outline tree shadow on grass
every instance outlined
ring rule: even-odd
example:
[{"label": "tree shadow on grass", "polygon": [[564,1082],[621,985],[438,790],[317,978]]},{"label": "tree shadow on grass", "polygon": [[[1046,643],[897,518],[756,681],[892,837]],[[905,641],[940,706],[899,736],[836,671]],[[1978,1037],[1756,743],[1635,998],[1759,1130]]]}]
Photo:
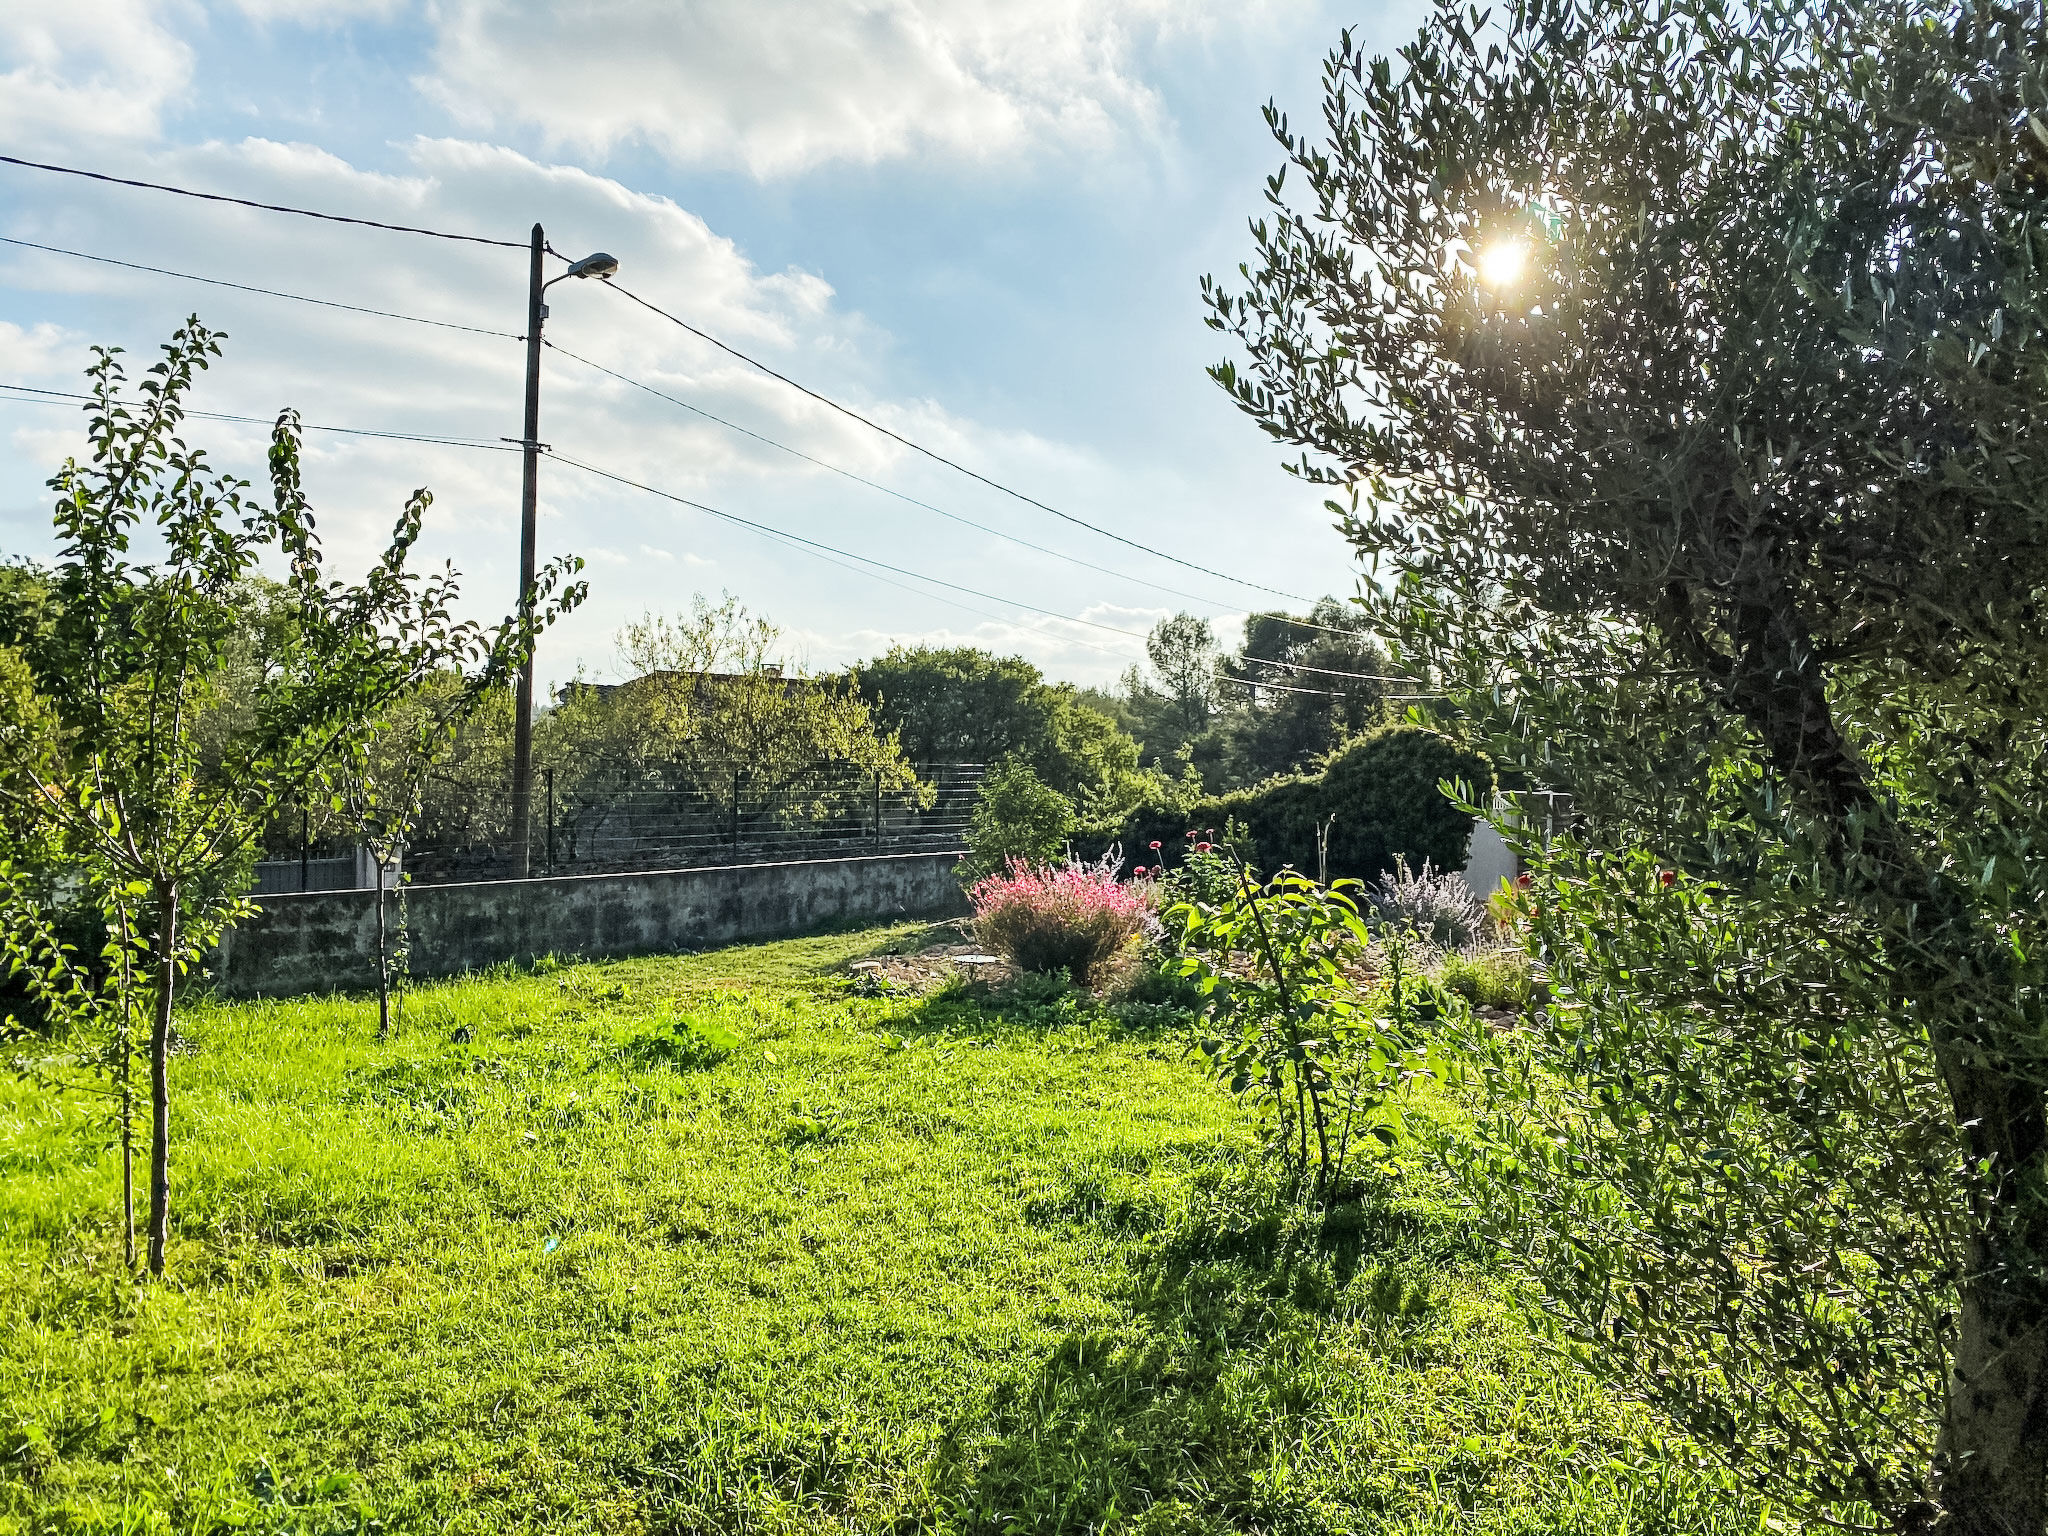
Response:
[{"label": "tree shadow on grass", "polygon": [[[1333,1319],[1364,1319],[1380,1332],[1414,1333],[1432,1305],[1428,1264],[1416,1244],[1432,1241],[1379,1190],[1317,1217],[1238,1194],[1206,1203],[1156,1241],[1137,1265],[1126,1317],[1114,1326],[1070,1333],[1031,1374],[999,1394],[988,1420],[950,1435],[930,1476],[934,1499],[963,1533],[1123,1531],[1214,1536],[1246,1530],[1315,1533],[1331,1528],[1324,1514],[1299,1488],[1302,1480],[1275,1472],[1276,1447],[1299,1446],[1319,1407],[1315,1359]],[[1347,1517],[1368,1513],[1357,1501],[1347,1501]]]}]

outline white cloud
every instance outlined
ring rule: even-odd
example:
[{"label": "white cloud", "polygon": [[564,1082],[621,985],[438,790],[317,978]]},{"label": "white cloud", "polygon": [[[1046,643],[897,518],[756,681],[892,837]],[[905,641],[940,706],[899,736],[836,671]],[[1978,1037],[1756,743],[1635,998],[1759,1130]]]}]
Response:
[{"label": "white cloud", "polygon": [[76,388],[75,384],[48,384],[53,379],[75,381],[88,356],[88,341],[81,333],[50,322],[42,322],[26,327],[0,320],[0,357],[6,360],[7,382],[31,382],[45,387]]},{"label": "white cloud", "polygon": [[85,0],[79,3],[0,6],[0,142],[21,145],[39,141],[149,138],[157,132],[162,112],[183,93],[192,75],[192,50],[163,25],[166,15],[177,8],[148,0]]},{"label": "white cloud", "polygon": [[316,26],[362,17],[376,19],[388,18],[404,6],[407,0],[232,0],[233,7],[253,20],[263,23],[285,23]]},{"label": "white cloud", "polygon": [[1161,36],[1228,18],[1241,26],[1265,7],[1216,0],[680,0],[592,0],[573,7],[531,0],[443,0],[434,68],[420,83],[462,120],[475,124],[531,123],[552,143],[595,154],[638,141],[678,162],[741,168],[764,178],[838,161],[869,164],[931,150],[976,161],[1042,142],[1099,147],[1121,128],[1154,133],[1165,115],[1159,94],[1139,74],[1143,49]]}]

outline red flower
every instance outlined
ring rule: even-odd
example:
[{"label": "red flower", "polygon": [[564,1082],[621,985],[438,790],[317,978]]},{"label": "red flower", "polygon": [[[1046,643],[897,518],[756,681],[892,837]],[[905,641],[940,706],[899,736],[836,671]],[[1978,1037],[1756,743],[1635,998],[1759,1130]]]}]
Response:
[{"label": "red flower", "polygon": [[1162,846],[1161,841],[1154,840],[1149,843],[1149,848],[1155,851],[1160,850]]},{"label": "red flower", "polygon": [[1532,883],[1532,878],[1528,873],[1523,873],[1517,877],[1515,884],[1517,889],[1524,890],[1528,889]]},{"label": "red flower", "polygon": [[1212,851],[1212,844],[1205,841],[1197,844],[1197,851],[1204,852]]},{"label": "red flower", "polygon": [[1676,876],[1674,871],[1664,869],[1660,874],[1660,884],[1667,889],[1675,883]]}]

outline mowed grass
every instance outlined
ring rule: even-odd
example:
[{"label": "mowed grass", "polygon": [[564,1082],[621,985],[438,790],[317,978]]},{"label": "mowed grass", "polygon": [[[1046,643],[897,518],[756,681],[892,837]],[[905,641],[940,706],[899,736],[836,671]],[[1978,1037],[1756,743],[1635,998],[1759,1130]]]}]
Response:
[{"label": "mowed grass", "polygon": [[[1310,1231],[1262,1192],[1246,1115],[1191,1064],[1174,1014],[1029,991],[1009,997],[856,997],[836,974],[852,956],[916,940],[905,927],[721,952],[461,980],[418,989],[395,1041],[374,1042],[374,1005],[358,998],[188,1007],[179,1024],[196,1048],[176,1061],[176,1216],[169,1283],[135,1287],[119,1265],[117,1160],[95,1107],[0,1082],[0,1531],[1524,1533],[1755,1532],[1767,1521],[1640,1411],[1611,1401],[1538,1346],[1418,1174],[1405,1189]],[[728,1030],[740,1043],[709,1064],[661,1048],[679,1015]]]}]

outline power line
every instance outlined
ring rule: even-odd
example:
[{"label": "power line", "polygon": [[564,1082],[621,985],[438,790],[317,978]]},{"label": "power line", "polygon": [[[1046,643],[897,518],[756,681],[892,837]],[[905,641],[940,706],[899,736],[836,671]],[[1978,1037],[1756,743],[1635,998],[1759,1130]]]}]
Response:
[{"label": "power line", "polygon": [[1099,573],[1173,595],[1228,610],[1229,604],[1107,567],[1019,537],[919,499],[728,420],[648,384],[575,353],[544,337],[543,345],[606,376],[813,465],[904,502],[1005,541]]},{"label": "power line", "polygon": [[947,457],[802,384],[685,321],[612,281],[605,286],[724,352],[847,417],[932,460],[965,475],[1001,493],[1140,552],[1220,580],[1298,601],[1309,601],[1301,596],[1206,567],[1128,538],[1016,490]]},{"label": "power line", "polygon": [[[303,430],[416,443],[469,448],[498,452],[520,452],[519,446],[492,441],[425,434],[327,425],[301,421]],[[57,391],[0,382],[0,392],[25,398],[17,403],[59,404],[65,402],[93,402],[97,397],[79,393]],[[276,419],[190,409],[184,413],[191,418],[268,427],[275,426]]]},{"label": "power line", "polygon": [[1059,622],[1077,624],[1142,641],[1145,634],[1041,608],[1015,599],[973,588],[881,561],[763,524],[575,459],[551,450],[550,455],[557,462],[647,493],[765,535],[867,566],[1036,614]]},{"label": "power line", "polygon": [[0,155],[0,162],[117,185],[163,192],[191,198],[307,217],[324,221],[427,236],[454,241],[523,250],[528,249],[528,243],[391,223],[312,210],[294,206],[273,204],[166,184],[125,178],[78,168],[29,160],[9,155]]},{"label": "power line", "polygon": [[506,332],[356,305],[167,269],[89,253],[32,242],[12,237],[0,236],[0,243],[132,270],[334,309],[505,339],[524,340],[521,336]]},{"label": "power line", "polygon": [[[551,457],[563,464],[649,493],[778,540],[799,546],[847,570],[1001,623],[1002,616],[894,581],[878,572],[886,572],[1024,610],[1056,621],[1078,624],[1141,640],[1139,633],[1047,610],[1010,598],[953,583],[796,535],[680,496],[551,451]],[[473,439],[326,425],[302,422],[305,430],[437,445],[475,448],[498,452],[521,452],[519,446]],[[0,394],[28,397],[25,403],[93,402],[95,396],[0,382]],[[274,419],[195,410],[185,413],[192,418],[262,426],[274,426]],[[1093,648],[1111,650],[1078,637],[1063,637]]]},{"label": "power line", "polygon": [[[1218,680],[1257,690],[1270,691],[1334,698],[1356,698],[1354,694],[1345,690],[1312,689],[1236,677],[1224,674]],[[1410,693],[1406,694],[1382,694],[1379,698],[1393,700],[1419,700],[1439,698],[1443,695],[1430,693]]]},{"label": "power line", "polygon": [[[1421,680],[1409,676],[1378,674],[1367,674],[1324,668],[1260,657],[1248,656],[1237,658],[1241,663],[1283,668],[1295,672],[1307,672],[1331,677],[1381,682],[1413,683]],[[1278,686],[1264,684],[1259,686]]]},{"label": "power line", "polygon": [[[1096,572],[1176,596],[1228,609],[1229,604],[1091,562],[1016,536],[919,499],[728,420],[543,338],[543,344],[564,356],[613,379],[813,465],[980,532]],[[514,333],[351,304],[200,275],[0,235],[0,243],[96,263],[344,311],[511,340],[524,339]]]}]

